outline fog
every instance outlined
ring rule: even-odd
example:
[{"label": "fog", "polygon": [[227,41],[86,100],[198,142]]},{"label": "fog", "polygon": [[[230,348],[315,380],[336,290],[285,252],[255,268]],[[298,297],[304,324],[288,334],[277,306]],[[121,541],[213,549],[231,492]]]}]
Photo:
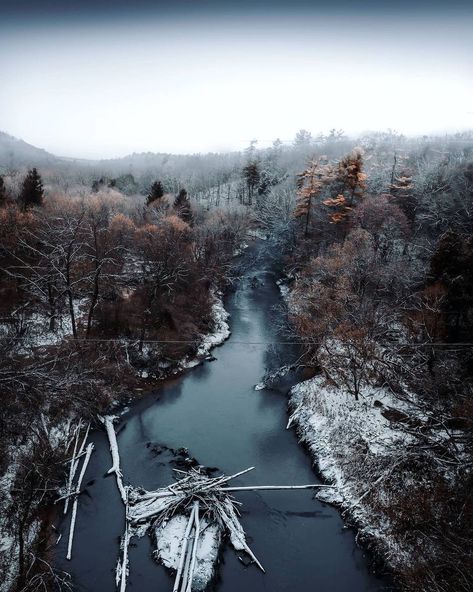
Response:
[{"label": "fog", "polygon": [[212,12],[131,14],[122,18],[69,18],[57,23],[54,19],[6,20],[0,27],[0,64],[2,75],[0,90],[0,129],[57,154],[88,158],[114,157],[137,151],[157,151],[181,153],[242,149],[254,138],[264,147],[276,138],[290,142],[299,128],[307,128],[314,134],[338,127],[352,135],[368,130],[395,129],[406,134],[453,132],[473,127],[472,10],[429,12],[376,11],[370,14],[352,12],[335,14],[304,9],[293,11],[254,11],[218,14]]}]

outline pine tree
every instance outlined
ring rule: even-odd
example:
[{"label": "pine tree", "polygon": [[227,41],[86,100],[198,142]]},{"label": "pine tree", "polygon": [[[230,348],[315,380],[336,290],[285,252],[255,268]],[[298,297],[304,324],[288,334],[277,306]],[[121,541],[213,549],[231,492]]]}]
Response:
[{"label": "pine tree", "polygon": [[2,176],[0,176],[0,207],[4,207],[6,203],[7,199],[7,195],[6,188],[4,182],[4,180]]},{"label": "pine tree", "polygon": [[308,131],[304,129],[300,129],[296,134],[294,141],[294,146],[296,147],[300,147],[309,148],[312,143],[312,134]]},{"label": "pine tree", "polygon": [[259,185],[260,179],[260,172],[258,162],[255,160],[251,160],[243,169],[243,174],[245,178],[247,184],[249,205],[252,205],[253,197],[255,188]]},{"label": "pine tree", "polygon": [[43,202],[44,192],[42,180],[36,168],[29,170],[23,182],[19,198],[20,204],[23,210],[36,206],[41,206]]},{"label": "pine tree", "polygon": [[185,189],[181,189],[175,199],[174,204],[174,208],[178,216],[184,221],[188,223],[192,222],[192,211],[189,197]]},{"label": "pine tree", "polygon": [[155,181],[152,185],[149,193],[147,197],[147,201],[146,203],[148,206],[154,202],[158,201],[156,200],[161,200],[164,195],[164,189],[162,183],[159,181]]}]

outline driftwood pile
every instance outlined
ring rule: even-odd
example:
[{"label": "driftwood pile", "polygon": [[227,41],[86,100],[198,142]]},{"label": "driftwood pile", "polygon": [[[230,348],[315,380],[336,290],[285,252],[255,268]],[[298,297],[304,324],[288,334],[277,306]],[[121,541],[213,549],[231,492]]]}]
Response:
[{"label": "driftwood pile", "polygon": [[[236,551],[245,552],[264,573],[264,568],[247,544],[244,530],[239,520],[239,503],[233,496],[233,492],[254,490],[311,489],[330,486],[317,484],[294,486],[228,486],[230,481],[254,469],[251,467],[229,476],[209,477],[203,470],[194,468],[186,472],[175,470],[178,475],[176,482],[155,491],[148,491],[123,484],[118,447],[113,423],[114,417],[101,418],[108,436],[112,460],[112,466],[108,472],[114,474],[124,507],[125,519],[125,528],[120,545],[121,553],[116,570],[116,584],[120,592],[125,592],[129,568],[128,550],[131,538],[147,532],[156,537],[159,551],[160,537],[166,538],[166,529],[172,531],[173,544],[168,546],[172,556],[166,565],[175,569],[176,574],[173,592],[189,592],[203,589],[210,579],[213,569],[202,575],[202,565],[206,560],[214,563],[222,535],[226,536]],[[79,449],[75,446],[68,486],[68,494],[62,498],[66,500],[66,512],[69,499],[73,497],[73,513],[67,559],[71,556],[72,539],[77,507],[77,497],[93,445],[89,444],[84,453],[85,438]],[[72,484],[77,467],[74,463],[85,453],[85,458],[75,489]],[[209,545],[209,531],[214,543]],[[181,525],[176,529],[175,524]]]},{"label": "driftwood pile", "polygon": [[181,547],[175,583],[173,591],[190,592],[196,563],[196,558],[202,521],[217,524],[220,531],[227,535],[233,547],[239,551],[245,551],[263,572],[263,567],[247,544],[244,531],[239,521],[238,503],[230,494],[233,489],[224,485],[231,480],[253,469],[252,467],[233,475],[211,478],[197,469],[192,469],[186,473],[179,471],[183,476],[173,485],[151,492],[145,492],[134,489],[130,493],[129,498],[128,515],[132,529],[144,523],[149,524],[154,531],[167,523],[176,515],[184,515],[188,517],[187,524]]}]

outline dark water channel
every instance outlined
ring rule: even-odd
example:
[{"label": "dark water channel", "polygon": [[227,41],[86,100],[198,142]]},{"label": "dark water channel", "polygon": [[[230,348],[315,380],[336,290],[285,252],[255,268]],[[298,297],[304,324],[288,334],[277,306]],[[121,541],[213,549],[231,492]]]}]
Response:
[{"label": "dark water channel", "polygon": [[[281,298],[273,277],[259,262],[247,271],[237,290],[226,299],[226,307],[229,312],[232,335],[226,343],[213,351],[217,360],[203,364],[176,380],[162,385],[154,392],[133,405],[120,421],[118,439],[125,482],[151,489],[168,484],[171,478],[170,453],[159,453],[159,445],[175,449],[184,447],[202,464],[230,474],[253,465],[257,469],[235,480],[235,485],[266,484],[301,484],[317,482],[308,454],[299,446],[293,430],[287,431],[287,390],[298,378],[294,376],[285,377],[271,390],[254,391],[254,385],[261,381],[267,369],[279,367],[282,358],[285,362],[294,352],[258,344],[250,345],[241,342],[267,342],[275,339],[277,323],[282,313],[274,310]],[[387,590],[387,582],[371,574],[368,559],[355,544],[353,532],[345,528],[337,510],[316,500],[310,491],[254,492],[235,494],[243,504],[242,521],[251,547],[266,569],[263,575],[255,566],[245,567],[230,548],[224,550],[215,589],[219,592],[280,592],[365,592]],[[111,592],[115,590],[114,571],[118,555],[118,541],[123,529],[123,511],[114,478],[104,476],[111,462],[105,433],[95,432],[92,437],[96,447],[86,475],[87,489],[80,498],[72,561],[65,561],[68,521],[61,525],[63,537],[57,548],[57,565],[71,573],[77,589],[87,592]],[[139,592],[171,592],[172,576],[151,558],[151,540],[145,536],[130,548],[130,575],[127,590]]]}]

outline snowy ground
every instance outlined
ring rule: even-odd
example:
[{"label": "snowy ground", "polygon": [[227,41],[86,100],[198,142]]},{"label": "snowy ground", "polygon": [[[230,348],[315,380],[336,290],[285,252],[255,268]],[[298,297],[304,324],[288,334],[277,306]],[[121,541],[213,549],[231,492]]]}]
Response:
[{"label": "snowy ground", "polygon": [[[29,316],[25,319],[26,333],[22,341],[20,341],[18,349],[20,353],[27,353],[32,348],[59,344],[65,339],[72,336],[72,325],[70,316],[67,312],[56,317],[56,328],[54,332],[49,329],[49,318],[46,314],[35,313]],[[77,299],[74,303],[74,310],[76,321],[78,323],[83,316],[88,303],[87,297],[82,299]],[[8,335],[8,325],[0,325],[0,333],[4,335]]]},{"label": "snowy ground", "polygon": [[15,463],[11,463],[8,469],[0,480],[0,514],[2,518],[0,520],[0,573],[2,577],[0,584],[0,592],[7,592],[12,584],[14,580],[18,557],[17,550],[14,538],[7,528],[6,521],[5,510],[11,500],[10,495],[10,491],[15,479],[16,469]]},{"label": "snowy ground", "polygon": [[361,535],[375,546],[391,565],[408,560],[407,551],[392,532],[392,525],[374,503],[389,492],[382,487],[396,468],[397,459],[402,458],[411,441],[411,437],[402,430],[399,423],[393,423],[385,417],[387,411],[395,409],[405,413],[412,411],[395,399],[385,388],[365,388],[360,397],[360,401],[356,401],[354,396],[335,387],[327,385],[323,376],[318,376],[294,386],[291,391],[290,408],[292,412],[288,426],[294,425],[301,440],[308,448],[323,478],[337,486],[334,490],[325,489],[318,494],[318,498],[326,502],[338,504],[351,519],[355,521]]},{"label": "snowy ground", "polygon": [[[196,566],[192,581],[192,590],[204,590],[214,575],[221,539],[221,530],[217,524],[208,522],[205,518],[201,518],[201,532],[197,549]],[[168,568],[177,570],[179,559],[181,555],[181,549],[188,518],[183,515],[176,515],[164,525],[156,529],[154,534],[156,542],[156,556]]]},{"label": "snowy ground", "polygon": [[[27,444],[12,447],[9,453],[10,463],[5,473],[0,479],[0,592],[7,592],[11,587],[17,574],[18,553],[16,540],[9,531],[5,511],[12,502],[10,493],[15,481],[18,468],[18,459],[23,454],[27,454]],[[49,318],[45,315],[37,313],[26,318],[27,331],[23,340],[18,342],[17,351],[21,354],[28,354],[32,348],[55,345],[72,335],[72,326],[69,314],[58,315],[55,332],[49,331]],[[42,413],[39,419],[41,426],[37,429],[43,429],[47,433],[52,447],[57,448],[64,445],[70,425],[70,423],[56,426],[46,425],[46,417]],[[35,521],[26,536],[26,543],[27,547],[33,542],[39,531],[40,523]],[[82,299],[74,302],[74,311],[78,321],[82,315],[88,299]],[[0,332],[8,333],[8,326],[0,326]]]}]

